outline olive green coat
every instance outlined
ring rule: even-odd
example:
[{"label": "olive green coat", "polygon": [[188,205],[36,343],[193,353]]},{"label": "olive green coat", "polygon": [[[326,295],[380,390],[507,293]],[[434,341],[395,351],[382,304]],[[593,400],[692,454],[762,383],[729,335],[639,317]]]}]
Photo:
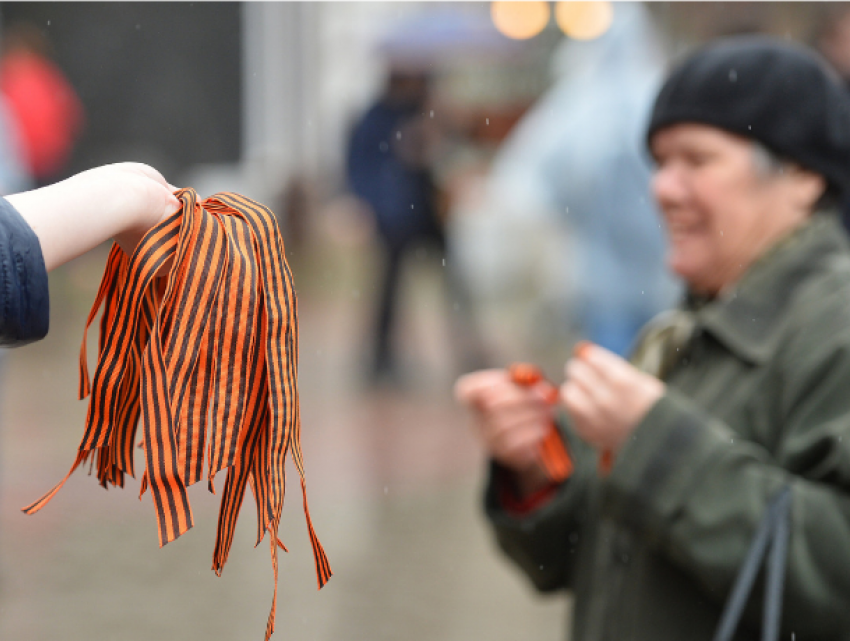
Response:
[{"label": "olive green coat", "polygon": [[[542,592],[565,589],[574,592],[573,641],[650,641],[711,639],[720,611],[769,499],[787,483],[792,487],[792,521],[784,600],[782,640],[850,639],[850,249],[841,226],[831,216],[815,215],[813,221],[750,269],[733,292],[696,310],[696,328],[674,368],[664,377],[668,391],[637,427],[606,479],[598,477],[596,455],[565,428],[577,468],[553,500],[524,518],[515,518],[501,509],[492,474],[485,506],[500,545]],[[737,638],[759,639],[761,587],[758,583]]]}]

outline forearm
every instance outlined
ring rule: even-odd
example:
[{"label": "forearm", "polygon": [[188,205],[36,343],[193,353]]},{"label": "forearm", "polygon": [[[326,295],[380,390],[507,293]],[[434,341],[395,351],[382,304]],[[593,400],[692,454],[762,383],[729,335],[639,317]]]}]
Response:
[{"label": "forearm", "polygon": [[115,239],[129,254],[147,230],[179,207],[177,199],[170,193],[172,189],[156,171],[146,166],[128,163],[96,168],[76,175],[53,185],[7,197],[8,201],[18,210],[37,235],[48,271],[86,252],[109,239]]}]

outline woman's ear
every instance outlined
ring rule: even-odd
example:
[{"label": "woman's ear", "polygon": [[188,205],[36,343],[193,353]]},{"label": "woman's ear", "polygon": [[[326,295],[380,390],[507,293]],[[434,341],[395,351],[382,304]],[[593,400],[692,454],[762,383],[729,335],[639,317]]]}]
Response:
[{"label": "woman's ear", "polygon": [[825,194],[827,187],[826,179],[821,175],[810,170],[803,168],[798,165],[793,165],[786,171],[786,176],[792,180],[790,196],[793,200],[796,206],[806,211],[812,213],[819,199]]}]

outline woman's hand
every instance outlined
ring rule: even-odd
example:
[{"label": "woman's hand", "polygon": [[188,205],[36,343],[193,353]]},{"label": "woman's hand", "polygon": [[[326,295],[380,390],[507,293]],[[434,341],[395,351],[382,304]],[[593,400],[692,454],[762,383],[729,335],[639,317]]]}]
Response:
[{"label": "woman's hand", "polygon": [[177,190],[157,171],[151,167],[140,163],[121,163],[94,168],[75,175],[61,182],[27,192],[8,196],[7,200],[18,210],[38,236],[48,271],[78,256],[112,237],[129,255],[147,230],[180,209],[180,202],[172,193]]},{"label": "woman's hand", "polygon": [[584,342],[577,348],[575,356],[568,361],[565,367],[566,381],[560,388],[560,397],[572,420],[572,425],[582,439],[601,450],[609,450],[616,453],[650,409],[665,394],[665,386],[660,380],[639,370],[617,355],[599,346]]},{"label": "woman's hand", "polygon": [[474,372],[461,377],[455,385],[455,395],[458,401],[465,405],[473,412],[475,432],[491,457],[517,474],[520,487],[531,492],[535,487],[547,482],[538,465],[540,443],[546,435],[553,417],[551,407],[547,401],[547,387],[545,383],[530,387],[522,387],[511,381],[508,371],[499,369]]}]

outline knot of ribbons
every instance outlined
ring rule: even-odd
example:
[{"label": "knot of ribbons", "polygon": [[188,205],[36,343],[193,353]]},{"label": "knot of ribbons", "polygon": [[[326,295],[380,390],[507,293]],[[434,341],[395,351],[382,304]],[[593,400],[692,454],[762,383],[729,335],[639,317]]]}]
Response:
[{"label": "knot of ribbons", "polygon": [[[209,490],[215,494],[214,476],[229,467],[222,496],[212,568],[219,576],[228,556],[246,485],[250,484],[256,503],[258,519],[257,546],[269,531],[275,589],[265,640],[273,633],[277,599],[278,547],[286,549],[277,536],[284,499],[284,463],[290,451],[301,480],[304,509],[321,589],[332,573],[309,516],[300,435],[300,421],[297,385],[298,332],[296,295],[274,214],[261,204],[235,193],[220,193],[200,202],[194,189],[183,189],[176,193],[183,207],[148,232],[130,257],[114,244],[84,332],[80,358],[80,399],[90,396],[85,431],[76,460],[67,476],[48,494],[23,510],[30,515],[48,503],[78,466],[87,462],[96,467],[99,484],[123,487],[125,473],[135,477],[133,457],[137,428],[141,417],[146,468],[142,476],[140,498],[149,486],[157,517],[160,547],[175,539],[194,525],[186,488],[202,479],[206,457]],[[87,363],[86,333],[102,306],[97,365],[90,383]]]}]

